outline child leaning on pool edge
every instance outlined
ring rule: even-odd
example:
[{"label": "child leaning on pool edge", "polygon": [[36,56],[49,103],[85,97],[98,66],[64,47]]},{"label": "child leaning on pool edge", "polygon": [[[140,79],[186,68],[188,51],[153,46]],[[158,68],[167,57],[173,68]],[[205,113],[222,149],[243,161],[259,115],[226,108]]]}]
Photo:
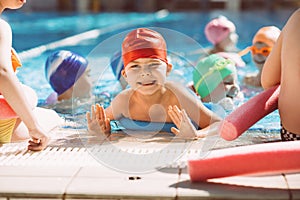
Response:
[{"label": "child leaning on pool edge", "polygon": [[[45,131],[40,125],[37,120],[33,112],[33,102],[34,97],[27,98],[32,90],[27,87],[23,88],[14,72],[12,63],[16,57],[13,56],[12,49],[12,33],[10,25],[6,22],[0,18],[0,92],[3,96],[6,101],[14,111],[17,114],[18,118],[10,118],[0,119],[0,141],[4,138],[5,142],[9,142],[12,134],[18,134],[16,133],[24,134],[24,132],[28,132],[31,139],[29,143],[28,149],[33,150],[40,150],[44,149],[47,145],[49,140]],[[0,14],[6,9],[17,9],[22,7],[26,0],[0,0]]]},{"label": "child leaning on pool edge", "polygon": [[300,140],[300,126],[299,122],[300,108],[300,93],[296,91],[300,84],[300,56],[299,58],[300,50],[300,13],[300,9],[297,9],[291,16],[282,30],[280,35],[265,63],[262,70],[261,81],[263,89],[267,89],[273,86],[280,84],[280,91],[278,103],[278,108],[280,116],[282,128],[281,131],[281,137],[283,141]]},{"label": "child leaning on pool edge", "polygon": [[[97,134],[101,134],[109,135],[111,132],[110,120],[118,120],[122,118],[128,118],[132,120],[147,122],[152,122],[169,123],[173,121],[177,128],[173,127],[171,131],[180,137],[186,138],[203,137],[208,134],[211,134],[212,129],[210,129],[212,124],[218,124],[220,118],[204,106],[200,100],[198,99],[184,87],[172,82],[166,81],[166,77],[173,67],[167,60],[167,52],[165,40],[159,33],[153,30],[145,28],[139,28],[130,32],[125,38],[122,44],[122,57],[124,64],[124,68],[121,74],[128,83],[130,87],[117,95],[112,101],[110,106],[105,109],[101,106],[97,104],[91,107],[91,113],[87,112],[86,116],[88,124],[88,129],[90,133]],[[191,120],[197,124],[202,130],[197,132],[191,132],[173,120],[172,109],[184,109]]]}]

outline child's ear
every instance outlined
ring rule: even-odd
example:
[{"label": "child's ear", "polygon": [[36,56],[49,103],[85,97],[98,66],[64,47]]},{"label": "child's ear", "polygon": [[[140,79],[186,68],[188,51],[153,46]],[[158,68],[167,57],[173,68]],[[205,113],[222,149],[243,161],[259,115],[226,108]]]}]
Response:
[{"label": "child's ear", "polygon": [[126,70],[122,69],[121,73],[125,80],[126,80],[127,76],[125,71]]},{"label": "child's ear", "polygon": [[167,66],[167,75],[170,73],[173,67],[172,64],[168,63]]}]

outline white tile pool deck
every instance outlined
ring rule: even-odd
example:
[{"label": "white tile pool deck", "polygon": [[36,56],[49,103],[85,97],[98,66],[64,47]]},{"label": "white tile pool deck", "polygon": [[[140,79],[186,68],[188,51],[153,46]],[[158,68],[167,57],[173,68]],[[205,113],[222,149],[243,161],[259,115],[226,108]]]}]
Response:
[{"label": "white tile pool deck", "polygon": [[[265,199],[300,199],[300,174],[286,174],[267,176],[240,176],[216,179],[212,179],[206,182],[196,183],[191,183],[185,166],[181,164],[186,160],[199,152],[199,147],[204,143],[200,140],[190,142],[179,161],[148,173],[141,173],[121,172],[105,166],[93,158],[106,155],[105,162],[112,162],[110,166],[115,166],[115,164],[126,165],[126,159],[132,159],[128,165],[140,164],[151,165],[151,163],[139,163],[135,156],[124,158],[120,153],[121,149],[134,155],[155,149],[161,149],[161,156],[155,159],[158,163],[167,157],[177,156],[175,148],[163,148],[171,140],[167,137],[143,138],[126,137],[117,133],[110,143],[101,147],[102,151],[97,154],[87,144],[94,145],[98,141],[76,130],[59,128],[52,131],[52,140],[49,146],[42,152],[30,152],[26,150],[26,142],[6,144],[0,147],[0,200],[23,199]],[[229,145],[224,141],[218,141],[214,148],[221,148],[225,146],[237,146],[234,142]],[[185,141],[177,141],[183,145]]]}]

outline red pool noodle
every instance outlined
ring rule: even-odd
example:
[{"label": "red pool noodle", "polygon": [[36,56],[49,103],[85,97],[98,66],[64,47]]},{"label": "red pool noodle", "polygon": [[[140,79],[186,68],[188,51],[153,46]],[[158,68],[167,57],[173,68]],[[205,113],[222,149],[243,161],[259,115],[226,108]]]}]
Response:
[{"label": "red pool noodle", "polygon": [[264,91],[248,100],[247,102],[240,106],[226,117],[225,118],[219,129],[220,134],[223,139],[228,140],[233,140],[237,138],[254,124],[265,116],[272,112],[278,108],[278,99],[280,88],[280,86],[276,86]]},{"label": "red pool noodle", "polygon": [[241,175],[266,175],[286,173],[293,173],[300,172],[300,141],[292,141],[288,142],[277,142],[236,147],[216,150],[212,151],[206,158],[188,161],[188,170],[191,182],[203,181],[214,178],[218,178]]}]

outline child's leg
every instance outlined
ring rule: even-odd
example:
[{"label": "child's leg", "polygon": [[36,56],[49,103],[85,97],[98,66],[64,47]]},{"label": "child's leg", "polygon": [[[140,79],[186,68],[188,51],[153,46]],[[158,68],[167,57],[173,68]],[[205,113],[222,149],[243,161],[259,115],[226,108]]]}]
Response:
[{"label": "child's leg", "polygon": [[13,142],[29,139],[29,132],[25,124],[18,118],[16,121],[16,122],[13,132],[11,139],[11,142]]},{"label": "child's leg", "polygon": [[37,105],[38,102],[38,98],[36,93],[31,87],[24,85],[22,85],[22,88],[25,93],[26,97],[31,109],[33,110]]},{"label": "child's leg", "polygon": [[[26,126],[21,120],[19,117],[16,121],[13,131],[13,133],[11,137],[11,142],[16,141],[25,140],[29,138],[29,132]],[[33,110],[36,108],[38,100],[38,98],[35,91],[30,87],[25,85],[22,85],[22,88],[25,93],[27,100],[31,109]],[[39,117],[38,115],[37,117]]]},{"label": "child's leg", "polygon": [[[41,107],[36,107],[33,111],[33,112],[42,128],[47,132],[48,132],[57,127],[62,125],[64,121],[63,120],[56,112],[50,109],[40,108]],[[17,120],[11,141],[13,141],[11,142],[25,140],[30,138],[28,129],[27,128],[23,122],[19,119],[17,119]]]}]

